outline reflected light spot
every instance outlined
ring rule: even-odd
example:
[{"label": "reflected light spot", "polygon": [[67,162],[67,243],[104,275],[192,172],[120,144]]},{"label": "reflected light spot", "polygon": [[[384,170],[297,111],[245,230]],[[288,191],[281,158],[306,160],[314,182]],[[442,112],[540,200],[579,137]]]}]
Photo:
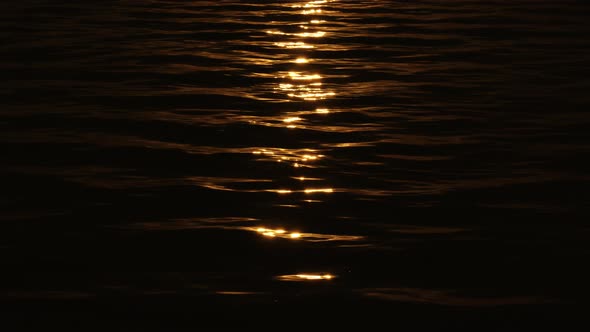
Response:
[{"label": "reflected light spot", "polygon": [[289,72],[288,74],[291,79],[296,80],[308,80],[321,79],[321,77],[319,74],[303,75],[300,74],[296,72]]},{"label": "reflected light spot", "polygon": [[318,108],[317,110],[316,108],[316,113],[329,113],[329,110],[325,108]]},{"label": "reflected light spot", "polygon": [[276,190],[277,193],[282,194],[287,194],[292,193],[292,190]]},{"label": "reflected light spot", "polygon": [[294,34],[301,37],[311,37],[316,38],[323,37],[326,33],[322,31],[319,31],[311,33],[306,32]]},{"label": "reflected light spot", "polygon": [[290,123],[302,120],[302,118],[298,117],[291,117],[283,119],[283,122],[288,123]]},{"label": "reflected light spot", "polygon": [[262,227],[258,227],[260,228],[245,228],[249,230],[255,231],[261,235],[263,236],[270,237],[276,237],[288,239],[297,239],[301,238],[304,234],[297,232],[290,232],[284,229],[275,229],[275,230]]},{"label": "reflected light spot", "polygon": [[306,93],[292,94],[288,94],[288,96],[293,97],[303,98],[305,100],[311,100],[324,99],[329,96],[333,96],[336,94],[333,92],[329,92],[325,93]]},{"label": "reflected light spot", "polygon": [[332,193],[333,191],[333,189],[331,188],[323,188],[321,189],[305,189],[304,191],[306,194],[311,193]]},{"label": "reflected light spot", "polygon": [[280,47],[289,48],[294,48],[309,49],[314,48],[314,46],[306,44],[307,43],[301,42],[290,42],[286,43],[282,42],[278,42],[278,43],[273,44]]},{"label": "reflected light spot", "polygon": [[320,13],[323,11],[320,9],[312,9],[310,10],[303,10],[302,13],[304,15],[314,14],[316,13]]},{"label": "reflected light spot", "polygon": [[294,61],[297,63],[308,63],[309,61],[308,59],[304,58],[298,58]]},{"label": "reflected light spot", "polygon": [[277,277],[278,280],[287,281],[315,281],[330,280],[335,278],[335,276],[331,274],[308,274],[306,273],[304,274],[283,275]]},{"label": "reflected light spot", "polygon": [[[331,234],[313,233],[305,233],[297,231],[290,231],[282,228],[273,230],[273,229],[261,227],[243,227],[244,230],[255,232],[261,236],[274,237],[285,239],[298,240],[309,242],[353,242],[365,240],[365,236],[355,235]],[[326,275],[324,274],[316,274],[319,275]]]}]

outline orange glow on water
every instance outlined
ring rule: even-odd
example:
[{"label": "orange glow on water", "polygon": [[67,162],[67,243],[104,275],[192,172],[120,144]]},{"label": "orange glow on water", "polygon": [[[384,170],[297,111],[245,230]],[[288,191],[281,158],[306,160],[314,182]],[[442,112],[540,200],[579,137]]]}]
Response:
[{"label": "orange glow on water", "polygon": [[301,73],[297,72],[289,72],[288,74],[291,79],[296,80],[312,80],[321,79],[321,76],[318,74],[302,75]]},{"label": "orange glow on water", "polygon": [[256,229],[256,232],[266,237],[277,237],[293,239],[297,239],[301,238],[302,234],[298,232],[290,232],[284,229],[271,229],[260,227]]},{"label": "orange glow on water", "polygon": [[283,120],[283,122],[289,123],[293,122],[300,121],[303,119],[299,117],[288,117]]},{"label": "orange glow on water", "polygon": [[295,49],[299,48],[302,49],[310,49],[315,47],[312,45],[307,44],[303,42],[278,42],[274,44],[277,46],[286,48]]},{"label": "orange glow on water", "polygon": [[318,31],[316,32],[311,33],[307,32],[294,34],[301,37],[309,37],[318,38],[322,37],[327,33],[323,31]]},{"label": "orange glow on water", "polygon": [[303,191],[307,194],[312,193],[332,193],[333,191],[333,189],[331,188],[324,188],[322,189],[306,189]]},{"label": "orange glow on water", "polygon": [[283,189],[276,190],[277,193],[282,194],[288,194],[293,192],[292,190],[284,189]]},{"label": "orange glow on water", "polygon": [[297,282],[308,281],[326,281],[334,279],[337,276],[327,273],[318,274],[312,273],[300,273],[302,274],[282,275],[277,277],[278,280],[285,281],[293,281]]}]

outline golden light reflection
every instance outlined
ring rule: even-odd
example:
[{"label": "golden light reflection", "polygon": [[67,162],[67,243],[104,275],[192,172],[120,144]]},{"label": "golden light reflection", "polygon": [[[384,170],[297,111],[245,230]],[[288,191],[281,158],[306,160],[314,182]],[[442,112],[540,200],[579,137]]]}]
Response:
[{"label": "golden light reflection", "polygon": [[[320,73],[309,70],[303,67],[311,61],[305,52],[297,50],[296,56],[291,59],[292,67],[285,71],[277,73],[275,77],[280,80],[274,90],[294,101],[318,101],[327,99],[336,95],[336,92],[325,87],[322,81],[325,77]],[[332,0],[316,0],[312,1],[299,1],[298,3],[284,5],[298,9],[293,11],[305,15],[314,15],[297,24],[299,31],[282,30],[271,27],[264,32],[276,38],[284,38],[274,42],[275,46],[290,49],[313,49],[317,46],[312,42],[327,35],[330,30],[322,28],[320,24],[325,22],[319,14],[325,15],[324,8]],[[305,177],[301,173],[307,168],[315,168],[322,167],[316,164],[323,156],[316,151],[290,151],[282,149],[256,149],[253,153],[259,156],[258,160],[270,160],[291,165],[299,174],[293,178],[300,181],[323,180],[323,179]],[[323,114],[330,113],[329,109],[317,106],[316,110],[310,109],[276,117],[263,123],[258,120],[257,124],[272,126],[279,126],[290,129],[302,128],[307,129],[314,126],[313,115],[318,113]],[[325,235],[273,230],[265,228],[257,233],[267,237],[281,237],[311,241],[322,241],[335,240],[332,235]],[[307,198],[311,198],[315,194],[330,194],[337,191],[329,186],[321,187],[299,189],[277,188],[264,190],[281,195],[298,195],[305,194]]]},{"label": "golden light reflection", "polygon": [[321,178],[314,178],[302,176],[297,176],[299,177],[292,177],[295,179],[301,181],[317,181],[324,180]]},{"label": "golden light reflection", "polygon": [[327,33],[323,31],[316,31],[318,32],[308,33],[310,32],[299,33],[295,34],[296,36],[305,37],[319,38],[324,36]]},{"label": "golden light reflection", "polygon": [[307,44],[304,42],[276,42],[278,43],[274,43],[274,45],[290,49],[311,49],[315,47],[312,45]]},{"label": "golden light reflection", "polygon": [[307,15],[319,13],[322,13],[322,10],[320,9],[311,9],[309,10],[303,10],[302,13],[303,15]]},{"label": "golden light reflection", "polygon": [[308,75],[302,74],[299,72],[289,72],[288,74],[291,79],[296,80],[312,80],[321,79],[322,77],[318,74],[312,74]]},{"label": "golden light reflection", "polygon": [[252,227],[243,227],[243,229],[257,233],[262,236],[265,237],[296,240],[307,242],[355,242],[365,240],[365,237],[361,236],[353,235],[327,234],[301,232],[297,230],[288,230],[281,228]]},{"label": "golden light reflection", "polygon": [[336,276],[332,274],[326,273],[317,274],[315,273],[301,273],[303,274],[282,275],[275,278],[282,281],[325,281],[334,279]]},{"label": "golden light reflection", "polygon": [[279,189],[279,190],[274,191],[278,193],[281,194],[289,194],[293,192],[292,190]]},{"label": "golden light reflection", "polygon": [[271,229],[259,227],[255,231],[263,236],[270,237],[279,237],[284,238],[297,239],[301,237],[301,233],[297,232],[289,232],[283,229]]},{"label": "golden light reflection", "polygon": [[335,189],[331,188],[310,188],[308,189],[300,190],[280,189],[269,189],[266,191],[270,192],[274,192],[280,194],[284,194],[303,193],[307,194],[320,193],[333,193]]},{"label": "golden light reflection", "polygon": [[305,188],[304,193],[308,194],[311,193],[333,193],[333,189],[331,188],[323,188],[321,189],[306,189]]},{"label": "golden light reflection", "polygon": [[293,8],[309,8],[318,7],[328,2],[328,0],[317,0],[315,1],[310,1],[302,5],[303,4],[297,4],[290,6]]},{"label": "golden light reflection", "polygon": [[[293,167],[315,167],[310,164],[326,156],[322,154],[319,154],[316,150],[310,149],[293,150],[277,148],[263,148],[252,151],[253,154],[260,156],[261,161],[266,159],[278,162],[292,162]],[[302,120],[301,118],[297,117],[283,119],[283,122],[290,123],[296,122]],[[282,189],[276,192],[283,193],[289,193],[292,191],[282,190]]]},{"label": "golden light reflection", "polygon": [[284,119],[283,118],[283,122],[289,123],[293,122],[300,121],[303,119],[299,117],[289,117]]},{"label": "golden light reflection", "polygon": [[[276,30],[267,30],[266,33],[268,34],[275,35],[279,35],[296,36],[308,38],[318,38],[323,37],[326,33],[327,32],[321,31],[312,32],[292,33],[287,33],[282,31]],[[303,25],[299,27],[307,30],[309,27]]]}]

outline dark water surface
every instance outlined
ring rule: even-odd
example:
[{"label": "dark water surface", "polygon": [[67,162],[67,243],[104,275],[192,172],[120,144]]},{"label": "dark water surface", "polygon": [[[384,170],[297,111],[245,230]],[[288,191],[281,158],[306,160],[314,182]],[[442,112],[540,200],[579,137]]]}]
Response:
[{"label": "dark water surface", "polygon": [[1,302],[12,308],[4,314],[41,324],[67,322],[71,326],[104,326],[105,330],[142,331],[148,327],[198,330],[212,320],[273,328],[293,325],[386,323],[388,327],[514,331],[584,319],[583,303],[588,301],[589,211],[590,94],[589,7],[584,1],[352,1],[193,1],[133,0],[88,2],[11,0],[0,13],[0,129],[2,197],[0,203]]}]

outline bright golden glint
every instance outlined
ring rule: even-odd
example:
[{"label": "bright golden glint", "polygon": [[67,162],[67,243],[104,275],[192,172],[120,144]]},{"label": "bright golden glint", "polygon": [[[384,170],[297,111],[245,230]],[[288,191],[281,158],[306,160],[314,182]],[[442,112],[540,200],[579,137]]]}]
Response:
[{"label": "bright golden glint", "polygon": [[314,46],[306,44],[307,43],[301,42],[286,42],[288,43],[283,42],[280,42],[273,44],[280,47],[289,48],[294,48],[309,49],[314,48]]},{"label": "bright golden glint", "polygon": [[294,61],[297,63],[308,63],[309,61],[308,59],[304,58],[298,58]]},{"label": "bright golden glint", "polygon": [[315,110],[317,111],[315,112],[320,113],[329,113],[329,110],[325,108],[319,108]]},{"label": "bright golden glint", "polygon": [[316,31],[318,32],[309,33],[307,32],[294,34],[301,37],[311,37],[316,38],[323,37],[326,33],[322,31]]},{"label": "bright golden glint", "polygon": [[290,117],[288,118],[283,119],[283,122],[288,123],[297,122],[295,121],[300,121],[303,119],[299,117]]},{"label": "bright golden glint", "polygon": [[302,273],[300,274],[286,275],[278,276],[277,279],[284,281],[322,281],[330,280],[335,278],[335,276],[330,274],[316,274],[306,273]]},{"label": "bright golden glint", "polygon": [[306,194],[311,193],[332,193],[333,191],[333,189],[331,188],[322,188],[320,189],[305,189],[304,191]]},{"label": "bright golden glint", "polygon": [[288,74],[291,79],[296,80],[311,80],[320,79],[322,78],[319,74],[303,75],[299,73],[295,72],[289,72]]},{"label": "bright golden glint", "polygon": [[268,237],[277,237],[291,239],[298,239],[302,237],[302,234],[298,232],[290,232],[284,229],[270,229],[262,227],[258,227],[260,228],[252,229],[254,228],[249,228],[249,230],[255,230],[255,231],[263,236]]},{"label": "bright golden glint", "polygon": [[320,13],[323,11],[320,9],[311,9],[309,10],[303,10],[302,13],[304,15],[314,14],[316,13]]}]

